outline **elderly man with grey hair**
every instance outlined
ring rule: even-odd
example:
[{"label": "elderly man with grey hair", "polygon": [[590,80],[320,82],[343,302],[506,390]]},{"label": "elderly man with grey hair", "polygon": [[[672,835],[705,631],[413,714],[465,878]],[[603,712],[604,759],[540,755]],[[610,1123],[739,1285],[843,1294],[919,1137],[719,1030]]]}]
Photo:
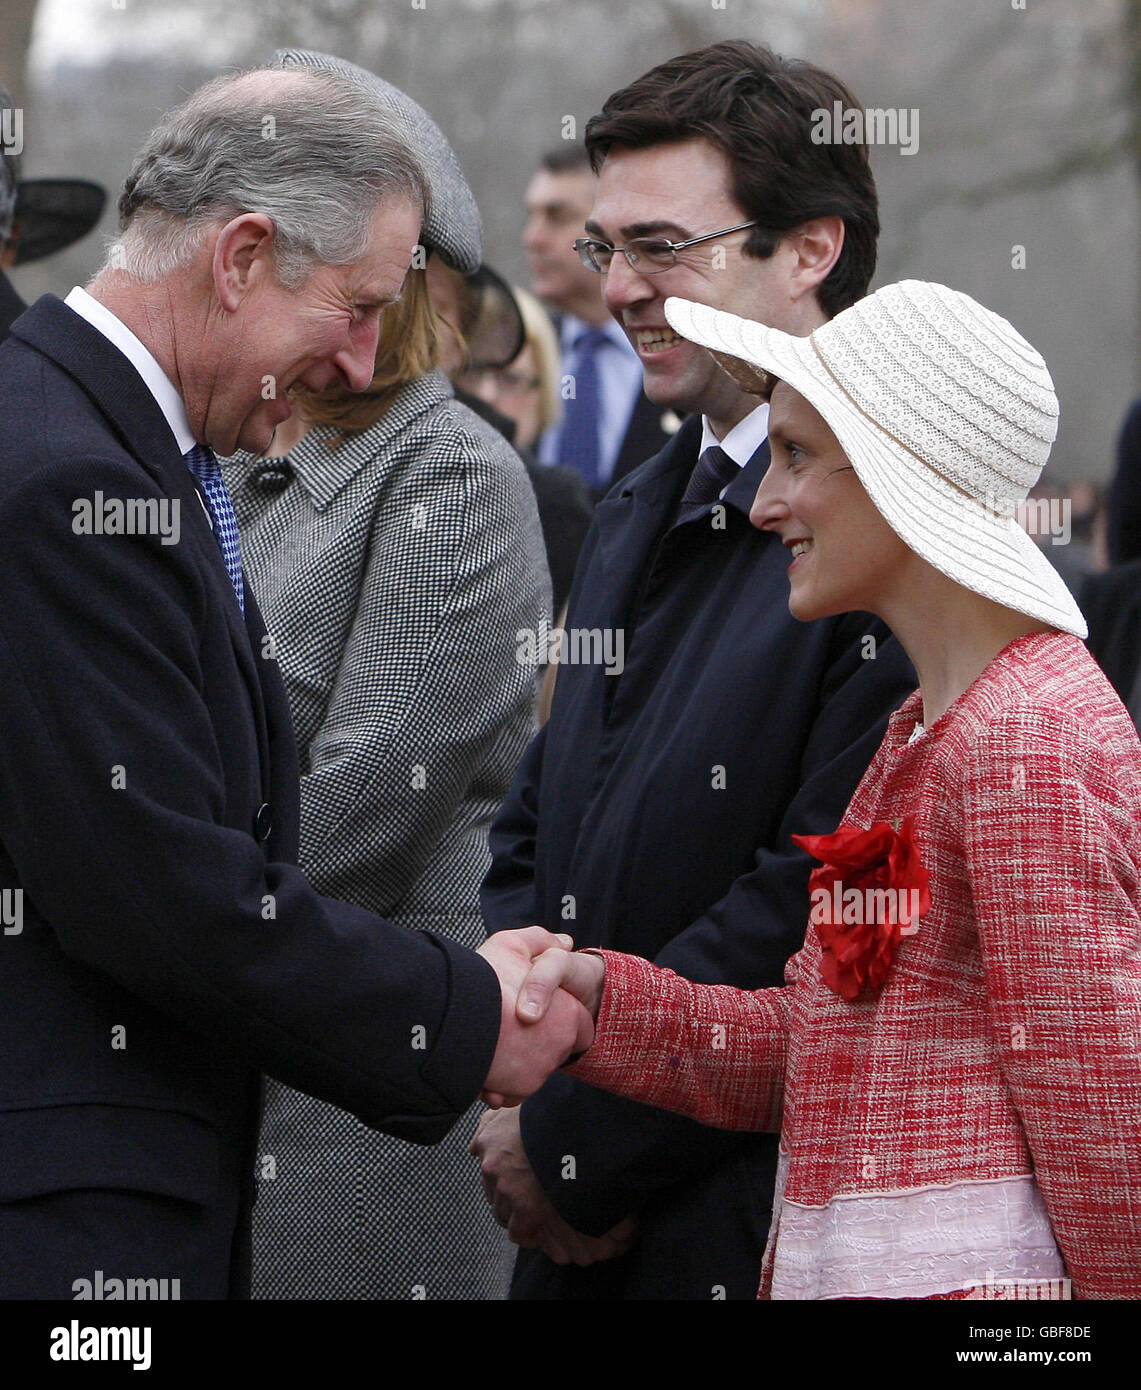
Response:
[{"label": "elderly man with grey hair", "polygon": [[209,83],[161,123],[136,159],[121,200],[122,234],[88,290],[39,300],[0,348],[0,584],[3,588],[0,777],[0,1046],[6,1061],[0,1085],[0,1297],[142,1296],[222,1297],[247,1291],[249,1215],[255,1174],[272,1179],[274,1156],[255,1152],[262,1072],[344,1107],[378,1130],[435,1143],[481,1091],[517,1100],[591,1037],[589,1016],[565,994],[550,1026],[516,1023],[513,1000],[534,953],[560,942],[536,926],[516,944],[493,939],[476,954],[432,933],[401,930],[365,911],[319,896],[297,868],[298,770],[275,651],[243,574],[234,515],[213,451],[261,450],[290,411],[289,389],[369,384],[382,309],[400,295],[428,198],[419,160],[363,86],[336,74],[255,70]]}]

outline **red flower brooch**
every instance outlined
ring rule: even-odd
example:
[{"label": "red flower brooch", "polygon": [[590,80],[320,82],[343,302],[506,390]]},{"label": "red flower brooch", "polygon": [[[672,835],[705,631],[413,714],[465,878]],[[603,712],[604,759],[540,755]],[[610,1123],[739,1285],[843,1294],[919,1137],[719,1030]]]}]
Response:
[{"label": "red flower brooch", "polygon": [[810,924],[815,926],[823,947],[822,976],[828,987],[848,1001],[856,999],[865,986],[878,990],[886,978],[902,937],[917,933],[919,920],[930,908],[929,876],[919,857],[913,830],[914,817],[906,817],[897,829],[882,821],[865,831],[842,826],[830,836],[791,836],[794,842],[823,863],[809,877],[811,903]]}]

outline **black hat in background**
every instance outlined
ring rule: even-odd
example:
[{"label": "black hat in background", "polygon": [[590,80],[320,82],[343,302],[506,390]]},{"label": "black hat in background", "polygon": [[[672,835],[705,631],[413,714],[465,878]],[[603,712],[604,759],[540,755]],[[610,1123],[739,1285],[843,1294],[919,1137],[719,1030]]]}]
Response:
[{"label": "black hat in background", "polygon": [[[67,247],[91,231],[100,219],[106,198],[105,190],[93,182],[76,179],[20,179],[20,154],[4,151],[0,156],[0,244],[8,240],[16,229],[19,235],[14,264],[19,265],[43,258]],[[15,109],[11,94],[0,84],[0,108]]]},{"label": "black hat in background", "polygon": [[525,342],[525,329],[520,309],[508,283],[487,264],[481,264],[478,269],[464,277],[467,303],[463,328],[468,350],[468,370],[488,370],[506,367],[519,355]]},{"label": "black hat in background", "polygon": [[21,181],[17,186],[14,218],[19,234],[15,258],[17,266],[46,257],[67,247],[89,233],[99,221],[106,201],[106,192],[101,186],[87,180],[69,179],[34,179]]}]

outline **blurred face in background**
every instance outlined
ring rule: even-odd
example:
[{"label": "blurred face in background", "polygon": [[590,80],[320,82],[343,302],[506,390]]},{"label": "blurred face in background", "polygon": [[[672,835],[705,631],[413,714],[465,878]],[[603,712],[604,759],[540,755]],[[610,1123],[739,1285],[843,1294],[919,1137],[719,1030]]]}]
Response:
[{"label": "blurred face in background", "polygon": [[525,195],[527,218],[523,240],[528,259],[532,289],[536,296],[561,311],[572,314],[595,326],[605,322],[608,317],[599,276],[583,266],[573,243],[583,235],[585,221],[590,216],[595,194],[595,178],[588,169],[553,174],[541,168],[532,178]]},{"label": "blurred face in background", "polygon": [[521,450],[534,448],[543,429],[542,383],[533,348],[528,342],[509,367],[466,373],[459,381],[463,387],[516,423],[515,447]]}]

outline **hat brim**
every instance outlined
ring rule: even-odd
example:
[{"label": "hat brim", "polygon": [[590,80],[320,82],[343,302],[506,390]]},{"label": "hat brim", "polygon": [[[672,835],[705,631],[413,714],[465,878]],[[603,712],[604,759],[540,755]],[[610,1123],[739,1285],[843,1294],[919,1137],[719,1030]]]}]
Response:
[{"label": "hat brim", "polygon": [[525,331],[521,312],[509,284],[487,264],[481,264],[477,271],[465,278],[475,306],[474,322],[467,332],[468,364],[471,370],[492,370],[505,368],[517,358],[525,342]]},{"label": "hat brim", "polygon": [[92,231],[101,217],[106,201],[106,191],[97,184],[86,180],[37,179],[21,181],[18,186],[14,218],[20,229],[14,264],[20,265],[42,259],[68,247]]},{"label": "hat brim", "polygon": [[663,306],[668,324],[678,333],[710,351],[735,357],[785,383],[805,398],[824,417],[879,513],[910,549],[954,582],[997,603],[1084,639],[1089,631],[1078,605],[1053,565],[1014,518],[964,492],[878,426],[847,396],[824,366],[811,341],[708,306],[670,297]]}]

